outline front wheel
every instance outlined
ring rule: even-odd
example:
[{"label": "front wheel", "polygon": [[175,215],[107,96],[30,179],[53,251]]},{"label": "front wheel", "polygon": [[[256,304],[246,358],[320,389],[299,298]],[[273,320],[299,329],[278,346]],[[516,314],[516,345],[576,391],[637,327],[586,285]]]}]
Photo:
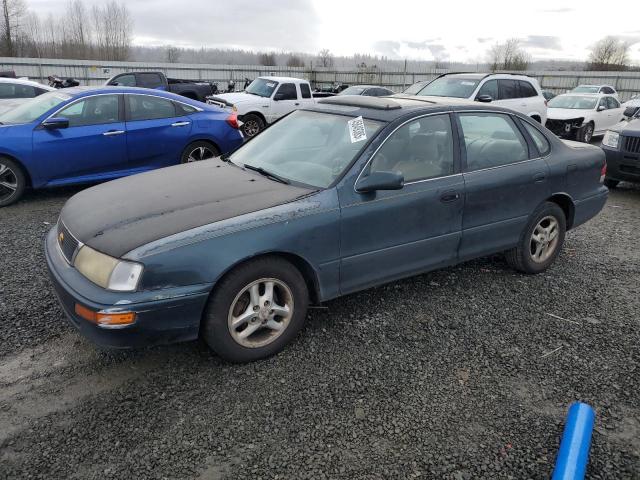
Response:
[{"label": "front wheel", "polygon": [[249,138],[253,137],[259,133],[265,128],[265,124],[263,120],[258,115],[252,114],[248,114],[244,116],[243,120],[242,130],[245,137]]},{"label": "front wheel", "polygon": [[593,135],[594,130],[594,126],[591,122],[586,124],[576,131],[576,140],[582,142],[586,143],[590,143]]},{"label": "front wheel", "polygon": [[0,207],[7,206],[16,202],[23,194],[26,187],[26,178],[22,169],[17,163],[10,159],[4,157],[0,157]]},{"label": "front wheel", "polygon": [[201,330],[201,336],[210,348],[225,360],[240,363],[266,358],[279,352],[290,342],[304,325],[308,303],[308,292],[305,280],[295,266],[283,259],[276,257],[267,257],[251,261],[238,267],[227,274],[215,288],[206,309]]},{"label": "front wheel", "polygon": [[557,257],[564,242],[566,230],[566,218],[564,212],[557,204],[550,202],[544,202],[533,214],[516,247],[506,253],[506,260],[515,269],[525,273],[534,274],[540,273],[548,269]]},{"label": "front wheel", "polygon": [[210,143],[203,141],[197,141],[188,145],[183,152],[181,158],[181,163],[190,163],[198,161],[207,160],[217,157],[221,154],[218,149]]}]

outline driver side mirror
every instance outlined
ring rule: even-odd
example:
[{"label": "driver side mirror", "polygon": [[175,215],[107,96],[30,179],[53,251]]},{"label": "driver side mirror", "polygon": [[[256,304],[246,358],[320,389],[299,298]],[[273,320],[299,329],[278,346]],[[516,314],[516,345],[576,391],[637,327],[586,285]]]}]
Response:
[{"label": "driver side mirror", "polygon": [[491,103],[493,100],[494,99],[490,96],[492,95],[485,94],[484,95],[480,95],[476,97],[476,101],[484,103]]},{"label": "driver side mirror", "polygon": [[355,186],[356,191],[360,193],[367,193],[382,190],[401,190],[404,186],[404,177],[401,172],[381,171],[376,171],[359,179]]},{"label": "driver side mirror", "polygon": [[603,111],[607,108],[603,105],[599,105],[597,108],[597,110],[598,112]]},{"label": "driver side mirror", "polygon": [[61,129],[65,129],[69,127],[69,119],[61,117],[52,117],[54,118],[49,118],[42,122],[42,127],[49,130]]}]

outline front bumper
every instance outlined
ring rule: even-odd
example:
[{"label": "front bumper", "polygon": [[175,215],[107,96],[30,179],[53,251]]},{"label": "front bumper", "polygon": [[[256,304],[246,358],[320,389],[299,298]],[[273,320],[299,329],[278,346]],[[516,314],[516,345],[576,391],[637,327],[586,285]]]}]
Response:
[{"label": "front bumper", "polygon": [[545,124],[546,128],[552,131],[556,135],[562,138],[572,139],[575,138],[577,130],[581,129],[583,122],[582,118],[577,119],[569,119],[563,120],[551,119],[547,119]]},{"label": "front bumper", "polygon": [[613,180],[635,182],[640,183],[640,152],[625,151],[625,137],[620,137],[620,149],[612,149],[602,144],[602,148],[606,154],[607,168],[606,178]]},{"label": "front bumper", "polygon": [[[127,293],[107,291],[89,281],[74,268],[67,263],[58,246],[55,226],[48,234],[45,241],[45,255],[50,276],[57,296],[71,323],[85,336],[99,345],[115,348],[131,348],[193,340],[198,336],[201,317],[212,285],[198,285],[186,287],[175,287],[159,290]],[[136,323],[119,328],[99,326],[86,320],[75,313],[76,303],[94,311],[125,312],[136,312]]]}]

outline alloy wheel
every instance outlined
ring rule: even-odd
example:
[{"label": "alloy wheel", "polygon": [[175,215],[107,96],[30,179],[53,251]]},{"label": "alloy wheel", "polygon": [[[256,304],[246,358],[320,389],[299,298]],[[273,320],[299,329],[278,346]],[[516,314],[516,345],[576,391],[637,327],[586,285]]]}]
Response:
[{"label": "alloy wheel", "polygon": [[549,259],[554,253],[558,245],[559,235],[559,224],[557,219],[552,216],[546,216],[537,224],[533,231],[530,242],[530,254],[533,261],[537,263],[542,263]]},{"label": "alloy wheel", "polygon": [[584,134],[584,142],[586,143],[590,143],[593,133],[593,127],[590,123],[588,126],[587,124]]},{"label": "alloy wheel", "polygon": [[10,197],[15,193],[18,188],[18,180],[16,175],[14,171],[8,166],[0,162],[0,200],[4,200]]},{"label": "alloy wheel", "polygon": [[262,278],[247,285],[240,291],[231,304],[228,316],[228,327],[232,337],[238,344],[248,348],[257,348],[266,346],[276,340],[287,328],[293,316],[294,306],[293,295],[290,288],[282,281],[272,278]]},{"label": "alloy wheel", "polygon": [[244,124],[243,129],[245,134],[249,137],[250,137],[254,136],[258,134],[260,130],[260,126],[256,120],[249,120]]},{"label": "alloy wheel", "polygon": [[212,150],[204,146],[200,146],[193,149],[189,154],[187,158],[187,163],[198,161],[206,160],[214,158],[216,156]]}]

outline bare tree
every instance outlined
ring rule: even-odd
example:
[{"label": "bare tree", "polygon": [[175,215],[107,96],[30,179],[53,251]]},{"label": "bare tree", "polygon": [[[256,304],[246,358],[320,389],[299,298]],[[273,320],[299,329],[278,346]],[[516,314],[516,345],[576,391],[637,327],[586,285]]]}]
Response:
[{"label": "bare tree", "polygon": [[173,46],[167,46],[166,49],[166,59],[165,57],[166,62],[171,63],[177,63],[179,60],[181,54],[181,50],[177,47]]},{"label": "bare tree", "polygon": [[85,59],[90,57],[90,40],[91,34],[89,26],[90,24],[85,6],[82,0],[69,0],[67,7],[66,14],[62,17],[61,22],[63,26],[61,29],[65,36],[62,40],[69,48],[72,58]]},{"label": "bare tree", "polygon": [[276,57],[275,53],[260,53],[258,57],[259,63],[260,65],[267,66],[276,66],[277,64]]},{"label": "bare tree", "polygon": [[0,26],[0,53],[5,56],[13,57],[18,55],[18,44],[21,33],[22,21],[25,14],[25,7],[24,0],[0,0],[1,13],[2,15]]},{"label": "bare tree", "polygon": [[334,59],[329,49],[322,49],[318,54],[317,60],[318,62],[318,66],[323,67],[332,67],[334,63]]},{"label": "bare tree", "polygon": [[95,4],[92,10],[92,16],[94,28],[95,43],[98,51],[99,59],[121,61],[128,58],[131,41],[131,36],[133,24],[129,11],[124,3],[119,3],[115,0],[110,0],[101,6]]},{"label": "bare tree", "polygon": [[300,56],[291,54],[288,58],[285,64],[289,67],[302,67],[306,66],[304,61]]},{"label": "bare tree", "polygon": [[592,70],[604,71],[617,70],[624,70],[628,67],[630,44],[611,36],[608,36],[595,43],[590,54],[588,68]]},{"label": "bare tree", "polygon": [[531,62],[531,58],[530,54],[523,50],[518,39],[513,38],[501,43],[496,43],[489,49],[488,56],[489,63],[492,71],[501,70],[516,70],[514,71],[526,70]]}]

